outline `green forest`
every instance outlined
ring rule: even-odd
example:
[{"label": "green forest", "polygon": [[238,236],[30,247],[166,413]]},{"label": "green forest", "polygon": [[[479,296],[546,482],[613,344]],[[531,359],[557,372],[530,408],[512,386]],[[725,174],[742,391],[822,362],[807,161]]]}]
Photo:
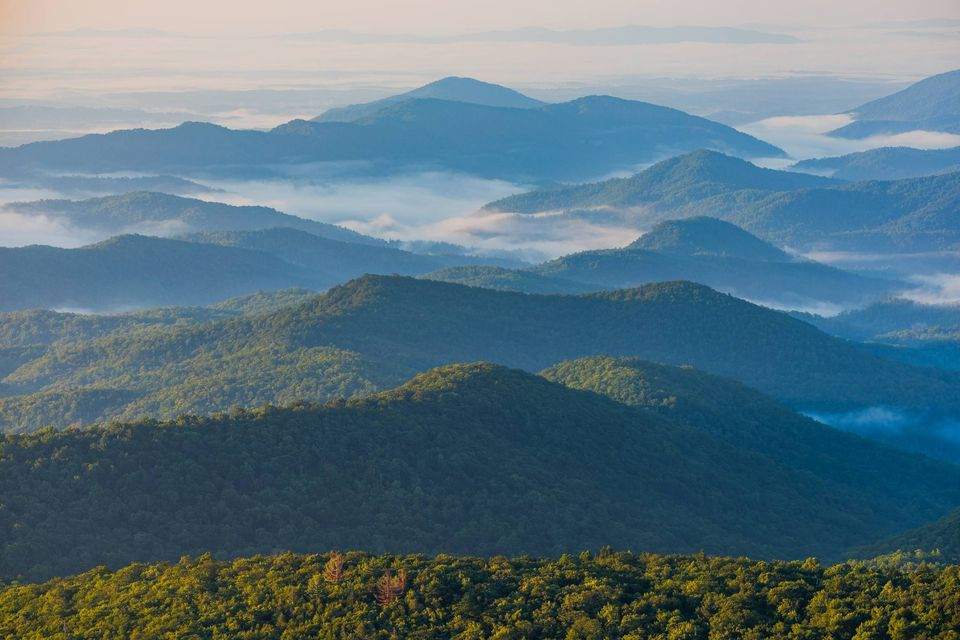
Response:
[{"label": "green forest", "polygon": [[[63,396],[40,393],[96,389],[97,407],[75,415],[98,415],[98,419],[174,418],[183,413],[205,413],[300,400],[314,402],[390,389],[414,374],[444,364],[484,360],[535,371],[569,358],[598,354],[641,357],[653,361],[688,365],[739,380],[795,405],[837,407],[890,403],[950,408],[960,403],[960,377],[954,372],[919,368],[877,357],[866,348],[830,336],[801,321],[695,284],[682,282],[659,283],[628,290],[576,296],[537,296],[403,277],[365,276],[302,302],[267,313],[220,319],[200,324],[184,323],[152,327],[150,331],[114,331],[95,338],[56,342],[38,356],[28,357],[0,381],[0,430],[12,431],[69,426],[44,404],[61,405]],[[116,390],[115,401],[106,406],[102,392]]]}]

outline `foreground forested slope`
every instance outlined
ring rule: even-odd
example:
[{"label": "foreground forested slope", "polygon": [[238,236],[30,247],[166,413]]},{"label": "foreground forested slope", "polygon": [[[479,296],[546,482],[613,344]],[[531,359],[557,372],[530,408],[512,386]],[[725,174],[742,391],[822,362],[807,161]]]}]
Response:
[{"label": "foreground forested slope", "polygon": [[[0,438],[0,577],[46,578],[106,564],[112,566],[211,552],[222,558],[287,548],[300,551],[337,546],[379,551],[555,554],[610,544],[648,551],[747,554],[757,557],[837,556],[848,548],[866,544],[933,519],[960,502],[960,468],[825,430],[781,408],[752,426],[757,443],[743,445],[744,430],[736,417],[720,407],[704,422],[627,406],[591,392],[571,389],[524,372],[482,363],[433,369],[394,390],[356,401],[231,413],[217,417],[107,425],[84,430],[50,431]],[[681,380],[666,386],[686,406],[710,397]],[[801,454],[777,453],[785,438],[794,440]],[[730,438],[703,423],[741,431]],[[824,455],[836,469],[820,474]],[[818,434],[827,440],[823,447],[809,444]],[[812,434],[796,434],[798,423]]]}]

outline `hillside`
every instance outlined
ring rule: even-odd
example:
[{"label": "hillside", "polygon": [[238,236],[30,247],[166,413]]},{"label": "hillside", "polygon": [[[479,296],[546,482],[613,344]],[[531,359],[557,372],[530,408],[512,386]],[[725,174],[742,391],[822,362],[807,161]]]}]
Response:
[{"label": "hillside", "polygon": [[72,343],[106,337],[113,334],[160,326],[184,326],[250,314],[271,312],[303,301],[316,293],[305,289],[287,289],[267,292],[258,292],[221,301],[205,307],[172,306],[115,314],[86,314],[37,309],[26,311],[0,313],[0,346],[9,347],[47,346],[58,343]]},{"label": "hillside", "polygon": [[409,91],[371,102],[332,108],[312,120],[318,122],[353,122],[369,116],[393,104],[413,99],[435,99],[496,107],[517,108],[534,108],[544,105],[541,101],[531,98],[509,88],[464,77],[446,77]]},{"label": "hillside", "polygon": [[905,299],[894,298],[878,302],[862,308],[849,310],[832,317],[825,317],[809,315],[799,316],[804,320],[832,334],[857,340],[879,340],[890,334],[908,330],[925,331],[939,328],[960,330],[960,305],[956,304],[928,305]]},{"label": "hillside", "polygon": [[286,228],[275,228],[255,231],[233,231],[211,232],[187,235],[185,239],[196,242],[254,250],[269,254],[309,271],[315,279],[333,284],[341,283],[368,273],[415,275],[434,270],[452,264],[461,264],[465,262],[484,262],[483,258],[451,256],[434,256],[422,255],[387,246],[368,245],[327,239],[307,232]]},{"label": "hillside", "polygon": [[865,304],[906,287],[902,283],[857,275],[810,261],[799,259],[731,224],[714,218],[696,217],[658,223],[634,242],[621,249],[586,251],[561,257],[533,267],[514,269],[466,266],[445,269],[422,276],[431,279],[493,289],[542,294],[546,293],[567,294],[638,286],[651,282],[682,280],[697,282],[734,295],[776,306],[805,308],[823,304]]},{"label": "hillside", "polygon": [[667,221],[656,225],[649,232],[644,234],[625,248],[688,256],[709,255],[760,261],[787,262],[793,260],[786,252],[763,241],[736,226],[714,218],[698,217],[682,220]]},{"label": "hillside", "polygon": [[324,162],[337,167],[338,175],[380,174],[384,171],[442,169],[519,182],[525,180],[584,180],[654,160],[669,154],[707,147],[746,157],[783,156],[780,149],[727,126],[667,107],[603,96],[590,96],[569,102],[522,109],[489,106],[429,98],[408,100],[393,104],[351,123],[293,120],[268,132],[232,130],[206,123],[187,123],[171,129],[118,131],[59,141],[33,143],[14,148],[0,148],[0,172],[18,169],[96,173],[119,171],[165,172],[191,175],[211,173],[223,176],[277,175],[278,167]]},{"label": "hillside", "polygon": [[55,309],[62,308],[105,310],[119,310],[176,304],[184,305],[203,304],[259,290],[280,289],[299,286],[315,288],[320,282],[305,271],[266,253],[234,248],[134,235],[126,235],[76,249],[36,246],[0,249],[0,271],[5,275],[0,281],[0,312],[39,308]]},{"label": "hillside", "polygon": [[713,218],[697,217],[659,223],[633,243],[621,249],[583,252],[562,257],[534,267],[532,271],[542,276],[595,284],[598,289],[613,289],[639,286],[645,283],[672,280],[689,280],[741,297],[779,307],[802,308],[823,304],[864,304],[901,289],[905,284],[862,276],[810,261],[797,259],[732,224]]},{"label": "hillside", "polygon": [[595,207],[627,207],[660,203],[664,208],[731,192],[745,190],[765,192],[827,186],[837,183],[829,179],[806,174],[760,168],[746,161],[713,151],[701,149],[691,153],[664,160],[629,178],[619,178],[593,183],[532,192],[510,196],[485,205],[486,210],[526,213],[554,210],[587,209]]},{"label": "hillside", "polygon": [[855,549],[856,557],[871,557],[898,552],[911,553],[919,551],[932,556],[932,559],[938,562],[960,565],[960,509],[955,509],[936,521],[889,538],[878,543]]},{"label": "hillside", "polygon": [[822,333],[809,324],[691,283],[658,283],[635,289],[582,296],[540,296],[488,290],[440,282],[399,277],[365,276],[299,305],[248,318],[227,319],[196,326],[158,328],[146,336],[108,338],[57,346],[0,380],[7,396],[0,403],[5,430],[29,430],[48,423],[33,419],[29,406],[39,410],[47,404],[38,392],[62,393],[69,390],[118,390],[118,398],[102,417],[173,417],[185,412],[207,413],[236,406],[323,400],[387,389],[418,371],[444,364],[485,360],[536,371],[564,359],[597,354],[641,357],[660,362],[691,365],[713,373],[732,377],[798,406],[843,410],[878,404],[956,409],[958,378],[949,372],[921,369],[876,357],[860,347]]},{"label": "hillside", "polygon": [[868,342],[874,352],[884,357],[920,365],[960,370],[960,305],[954,304],[926,305],[909,300],[893,298],[828,317],[805,313],[793,314],[797,317],[816,326],[827,333],[850,339]]},{"label": "hillside", "polygon": [[846,463],[830,479],[818,479],[796,465],[783,465],[728,444],[703,429],[617,403],[596,394],[570,389],[524,372],[481,363],[434,369],[391,391],[365,399],[319,407],[272,408],[165,424],[152,422],[3,437],[0,482],[6,508],[1,514],[0,576],[40,578],[94,567],[179,557],[209,550],[228,557],[272,550],[357,546],[374,550],[493,554],[555,554],[610,544],[654,551],[692,551],[784,557],[828,555],[916,524],[960,500],[960,470],[950,465],[876,447],[898,470],[899,492],[915,496],[910,500],[891,499],[882,486],[842,477],[858,473],[858,462]]},{"label": "hillside", "polygon": [[165,305],[201,305],[258,291],[297,288],[322,290],[368,273],[417,275],[454,265],[497,264],[502,260],[465,255],[428,255],[416,254],[386,245],[338,241],[290,228],[208,232],[189,234],[172,239],[134,235],[119,236],[75,250],[43,246],[0,248],[0,264],[11,277],[0,285],[0,311],[35,309],[80,309],[112,312]]},{"label": "hillside", "polygon": [[553,559],[398,556],[354,552],[317,555],[284,554],[222,562],[208,556],[185,558],[175,564],[135,565],[113,572],[102,569],[37,585],[15,586],[0,592],[0,635],[22,638],[52,638],[64,633],[79,637],[136,637],[171,633],[215,638],[226,629],[233,637],[442,638],[549,638],[631,640],[638,638],[704,638],[737,635],[760,638],[846,638],[893,629],[903,637],[946,638],[960,625],[956,588],[958,567],[898,566],[883,562],[850,563],[824,568],[815,560],[771,563],[725,557],[637,555],[605,549],[594,555],[588,552]]},{"label": "hillside", "polygon": [[830,176],[835,178],[854,181],[871,180],[892,180],[950,173],[960,171],[960,148],[927,150],[904,147],[886,147],[834,157],[804,160],[791,166],[792,170],[801,171]]},{"label": "hillside", "polygon": [[857,121],[830,133],[840,137],[859,138],[880,134],[892,134],[914,130],[924,130],[960,133],[960,70],[955,70],[926,78],[900,91],[857,107],[851,111]]},{"label": "hillside", "polygon": [[853,488],[857,491],[879,491],[896,500],[910,501],[916,497],[904,491],[900,476],[890,474],[890,469],[924,464],[921,459],[854,435],[825,426],[797,413],[766,395],[733,380],[710,375],[692,368],[664,365],[636,359],[595,356],[560,363],[541,372],[544,377],[572,388],[596,392],[651,414],[667,417],[704,431],[741,451],[749,451],[766,459],[836,486],[837,495]]},{"label": "hillside", "polygon": [[135,192],[80,201],[60,200],[46,200],[10,203],[4,207],[23,215],[62,218],[72,227],[112,235],[128,233],[133,229],[152,235],[172,235],[208,231],[257,230],[279,227],[295,229],[333,240],[376,245],[386,245],[384,241],[372,238],[338,226],[305,219],[260,206],[237,206],[153,192]]},{"label": "hillside", "polygon": [[656,223],[672,219],[705,216],[726,220],[775,245],[804,250],[893,251],[903,252],[952,250],[960,246],[960,230],[954,213],[960,205],[960,172],[942,175],[883,182],[871,181],[846,184],[811,175],[759,169],[746,162],[719,154],[701,152],[661,162],[630,178],[520,194],[487,204],[485,210],[530,214],[547,211],[561,211],[595,224],[628,225],[645,232]]}]

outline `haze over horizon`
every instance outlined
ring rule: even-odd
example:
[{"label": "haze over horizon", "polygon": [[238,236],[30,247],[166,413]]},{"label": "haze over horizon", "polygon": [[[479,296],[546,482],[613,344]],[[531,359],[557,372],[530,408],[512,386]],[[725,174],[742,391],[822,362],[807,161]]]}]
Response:
[{"label": "haze over horizon", "polygon": [[[373,97],[449,75],[473,76],[545,95],[609,86],[635,91],[645,82],[659,88],[665,81],[828,76],[875,82],[904,83],[953,68],[960,43],[960,9],[950,0],[925,0],[904,6],[902,2],[791,3],[744,0],[705,7],[695,2],[628,2],[609,0],[587,6],[575,2],[483,3],[418,1],[397,8],[380,2],[310,3],[286,0],[243,11],[232,11],[230,2],[129,3],[105,0],[77,4],[42,1],[3,0],[0,5],[0,100],[10,103],[49,100],[97,106],[107,94],[133,106],[132,92],[324,90],[283,104],[284,115],[313,115],[331,105]],[[280,123],[269,106],[247,96],[232,114],[219,99],[214,107],[241,126],[269,126]],[[176,109],[203,109],[202,102],[181,100]],[[152,110],[168,110],[169,97],[154,100]],[[623,33],[632,25],[649,28],[638,33]]]}]

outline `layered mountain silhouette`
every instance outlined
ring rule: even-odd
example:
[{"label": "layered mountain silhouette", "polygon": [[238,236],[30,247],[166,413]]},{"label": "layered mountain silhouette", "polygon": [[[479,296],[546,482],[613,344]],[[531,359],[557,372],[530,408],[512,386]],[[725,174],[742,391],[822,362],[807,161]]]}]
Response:
[{"label": "layered mountain silhouette", "polygon": [[[40,142],[0,150],[0,171],[26,170],[106,172],[119,170],[243,176],[262,172],[275,176],[279,167],[317,162],[336,167],[340,173],[364,174],[403,170],[439,169],[513,180],[586,179],[704,146],[746,157],[783,156],[780,149],[727,126],[671,108],[605,96],[589,96],[568,102],[523,108],[487,105],[429,97],[391,101],[351,122],[322,122],[295,120],[267,132],[233,130],[206,123],[188,122],[172,129],[119,131],[53,142]],[[484,85],[481,94],[513,95]]]},{"label": "layered mountain silhouette", "polygon": [[857,119],[852,123],[830,133],[835,136],[849,138],[864,138],[876,135],[888,135],[917,130],[939,131],[960,134],[960,70],[954,70],[926,78],[900,91],[857,107],[850,112]]},{"label": "layered mountain silhouette", "polygon": [[[36,579],[106,565],[175,558],[213,549],[221,556],[336,547],[481,555],[553,554],[605,544],[655,551],[704,551],[767,557],[833,556],[846,548],[921,522],[960,500],[960,471],[951,466],[833,432],[801,418],[756,393],[701,374],[668,371],[651,382],[684,409],[630,407],[591,392],[572,389],[525,372],[477,362],[430,370],[393,390],[364,399],[318,407],[270,408],[173,423],[144,422],[5,438],[0,481],[6,507],[0,514],[4,537],[0,576]],[[553,373],[599,367],[607,383],[619,384],[603,362],[560,365]],[[623,385],[633,384],[645,365],[624,365]],[[732,390],[751,405],[731,408],[722,398]],[[751,448],[734,445],[748,433],[757,439]],[[794,452],[780,449],[792,442],[802,446]],[[882,472],[896,468],[896,479]]]},{"label": "layered mountain silhouette", "polygon": [[787,307],[802,308],[826,303],[847,305],[872,302],[906,287],[903,283],[866,277],[795,257],[727,222],[715,218],[698,217],[659,223],[633,243],[621,249],[586,251],[566,256],[529,268],[513,270],[489,267],[455,267],[424,275],[428,278],[490,288],[538,293],[575,293],[585,289],[600,290],[634,287],[647,283],[670,280],[690,280],[745,298]]},{"label": "layered mountain silhouette", "polygon": [[7,311],[37,308],[72,308],[88,310],[113,310],[176,304],[202,304],[262,289],[280,289],[292,286],[310,286],[315,280],[307,273],[269,254],[247,250],[136,235],[125,235],[77,249],[37,246],[0,249],[0,269],[5,275],[0,281],[0,310]]},{"label": "layered mountain silhouette", "polygon": [[[595,354],[640,357],[659,362],[690,365],[744,382],[799,407],[839,411],[884,403],[907,407],[936,407],[947,413],[958,411],[960,380],[957,373],[917,367],[879,357],[866,348],[827,335],[804,322],[696,284],[676,282],[581,296],[544,296],[496,291],[440,282],[388,276],[366,276],[299,304],[254,316],[151,329],[149,336],[120,334],[62,345],[35,354],[2,379],[0,410],[5,430],[23,430],[49,423],[64,427],[67,413],[48,408],[84,404],[83,394],[95,391],[99,417],[174,417],[185,411],[207,413],[227,408],[358,395],[388,388],[417,372],[448,363],[485,360],[535,371],[564,359]],[[113,388],[118,394],[108,407],[102,391]]]},{"label": "layered mountain silhouette", "polygon": [[825,175],[846,180],[892,180],[958,172],[960,168],[960,148],[925,150],[906,147],[886,147],[841,156],[804,160],[792,165],[789,169]]},{"label": "layered mountain silhouette", "polygon": [[170,235],[209,231],[255,230],[282,227],[301,230],[326,239],[375,245],[387,245],[384,241],[360,234],[340,226],[310,220],[261,206],[238,206],[155,192],[134,192],[77,201],[69,200],[47,200],[9,203],[4,208],[22,215],[59,219],[82,234],[92,232],[115,235],[136,231],[158,235]]},{"label": "layered mountain silhouette", "polygon": [[960,247],[960,230],[954,213],[960,205],[960,173],[883,182],[871,181],[848,184],[813,175],[762,169],[742,160],[709,151],[700,151],[661,162],[632,177],[530,192],[509,197],[487,204],[484,211],[528,213],[559,212],[604,224],[611,220],[645,230],[664,220],[700,216],[719,218],[733,223],[772,243],[804,249],[891,251],[931,251]]},{"label": "layered mountain silhouette", "polygon": [[[278,228],[238,231],[210,231],[172,239],[138,235],[124,235],[76,249],[39,246],[0,248],[0,266],[7,277],[0,281],[0,311],[68,308],[101,311],[132,309],[166,305],[202,305],[258,291],[294,288],[325,289],[369,273],[419,275],[454,265],[502,263],[497,260],[458,254],[427,255],[408,252],[334,226],[304,221],[306,229],[316,225],[321,232],[340,237],[358,236],[363,242],[345,242],[296,229]],[[192,218],[189,211],[180,220],[196,221],[198,225],[215,226],[217,220]],[[266,208],[267,220],[285,215]]]}]

